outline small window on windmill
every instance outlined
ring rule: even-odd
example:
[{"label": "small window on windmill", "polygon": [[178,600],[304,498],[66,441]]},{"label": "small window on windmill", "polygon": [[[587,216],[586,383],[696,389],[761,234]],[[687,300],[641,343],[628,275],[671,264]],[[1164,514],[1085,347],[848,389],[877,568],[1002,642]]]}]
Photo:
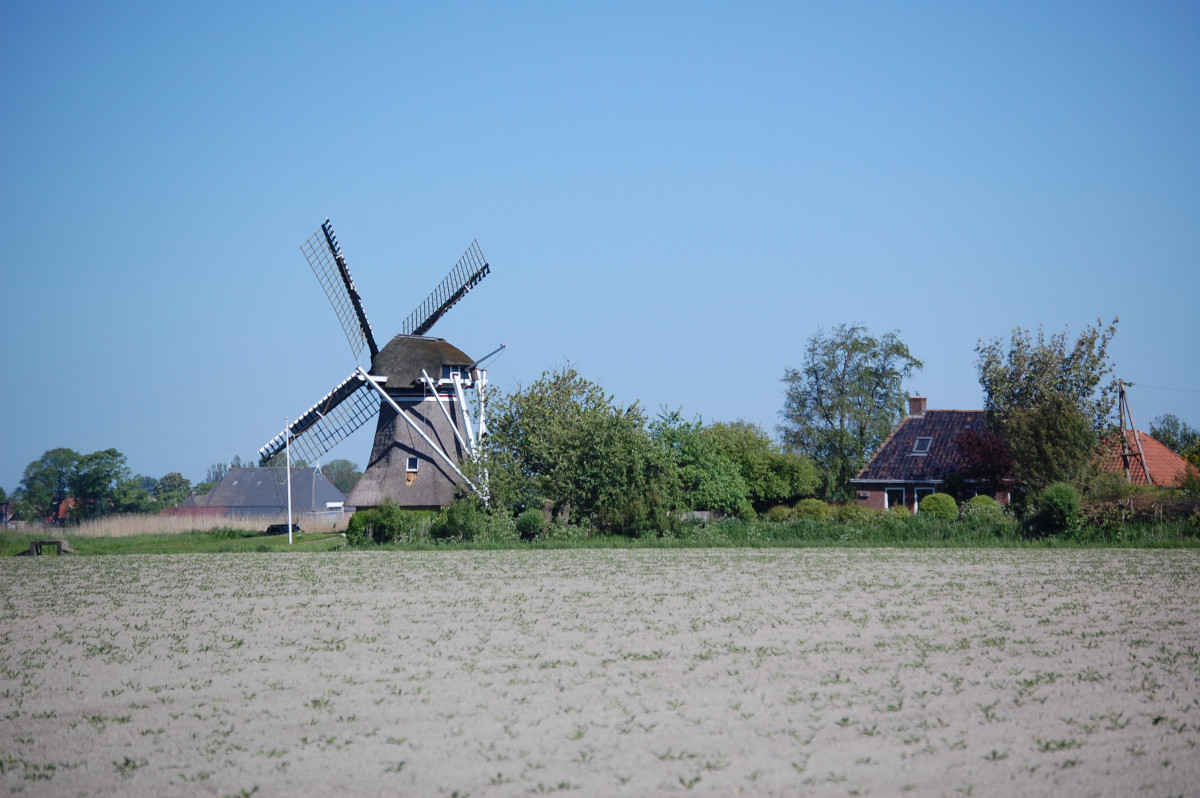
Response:
[{"label": "small window on windmill", "polygon": [[462,366],[443,365],[442,370],[442,380],[452,380],[454,376],[461,373]]},{"label": "small window on windmill", "polygon": [[931,437],[917,437],[913,450],[910,454],[914,455],[923,456],[928,454],[930,450],[933,438]]},{"label": "small window on windmill", "polygon": [[411,473],[415,473],[418,471],[419,459],[416,457],[408,457],[406,465],[406,472]]}]

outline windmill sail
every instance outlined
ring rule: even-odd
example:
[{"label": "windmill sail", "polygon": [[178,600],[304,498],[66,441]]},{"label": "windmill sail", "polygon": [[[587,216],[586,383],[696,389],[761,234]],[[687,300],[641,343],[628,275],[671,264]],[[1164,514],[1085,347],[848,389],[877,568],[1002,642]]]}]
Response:
[{"label": "windmill sail", "polygon": [[319,230],[301,245],[301,249],[322,286],[342,325],[356,360],[361,355],[364,345],[368,347],[372,358],[379,352],[358,293],[330,222],[327,218]]},{"label": "windmill sail", "polygon": [[324,454],[377,415],[380,401],[374,390],[356,371],[258,451],[261,465],[265,465],[288,447],[289,437],[293,460],[300,458],[311,464],[316,463]]},{"label": "windmill sail", "polygon": [[402,325],[400,335],[423,335],[429,331],[436,322],[443,315],[491,271],[478,245],[474,240],[471,245],[445,278],[423,302],[409,316]]}]

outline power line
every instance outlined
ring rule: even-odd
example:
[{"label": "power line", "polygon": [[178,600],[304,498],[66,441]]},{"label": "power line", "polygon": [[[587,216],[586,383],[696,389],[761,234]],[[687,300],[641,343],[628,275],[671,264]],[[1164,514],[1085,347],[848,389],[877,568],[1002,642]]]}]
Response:
[{"label": "power line", "polygon": [[1162,390],[1178,392],[1196,393],[1200,393],[1200,389],[1194,389],[1171,387],[1151,385],[1139,382],[1130,382],[1126,384],[1131,387],[1148,388],[1158,390]]}]

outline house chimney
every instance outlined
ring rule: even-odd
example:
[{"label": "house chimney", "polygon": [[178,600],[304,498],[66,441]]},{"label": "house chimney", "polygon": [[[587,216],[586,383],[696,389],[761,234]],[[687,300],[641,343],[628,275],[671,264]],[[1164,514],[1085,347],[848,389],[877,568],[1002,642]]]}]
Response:
[{"label": "house chimney", "polygon": [[909,416],[916,417],[920,417],[925,414],[927,398],[917,395],[909,396]]}]

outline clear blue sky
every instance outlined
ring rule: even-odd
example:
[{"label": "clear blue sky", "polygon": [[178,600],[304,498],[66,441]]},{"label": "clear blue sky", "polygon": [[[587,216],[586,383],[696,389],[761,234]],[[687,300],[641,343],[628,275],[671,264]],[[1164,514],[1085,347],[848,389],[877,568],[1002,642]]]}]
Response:
[{"label": "clear blue sky", "polygon": [[[785,367],[800,365],[806,338],[845,321],[899,334],[926,368],[907,385],[937,408],[980,408],[974,346],[1018,326],[1058,331],[1121,316],[1111,352],[1142,428],[1166,411],[1200,427],[1200,4],[1180,3],[158,3],[0,3],[0,283],[4,386],[0,394],[0,486],[13,491],[26,465],[49,448],[120,449],[134,472],[157,477],[174,470],[198,481],[212,463],[254,451],[350,372],[354,364],[340,328],[298,248],[327,215],[334,223],[378,337],[385,340],[476,237],[494,273],[433,330],[475,356],[508,344],[489,372],[497,388],[513,389],[568,361],[623,402],[677,408],[710,421],[745,419],[775,430]],[[365,465],[371,439],[361,433],[330,453]]]}]

